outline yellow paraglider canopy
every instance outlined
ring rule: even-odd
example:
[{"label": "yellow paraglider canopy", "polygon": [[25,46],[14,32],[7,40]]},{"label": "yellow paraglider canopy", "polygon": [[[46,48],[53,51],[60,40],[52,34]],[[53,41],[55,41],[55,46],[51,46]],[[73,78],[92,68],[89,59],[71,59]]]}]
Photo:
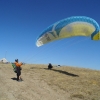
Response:
[{"label": "yellow paraglider canopy", "polygon": [[65,38],[76,36],[91,36],[91,39],[94,40],[99,40],[100,38],[100,29],[98,23],[93,19],[88,17],[82,16],[73,16],[75,17],[70,17],[57,22],[50,26],[40,34],[40,35],[37,39],[36,45],[38,46],[38,47],[50,42],[56,40],[60,39]]}]

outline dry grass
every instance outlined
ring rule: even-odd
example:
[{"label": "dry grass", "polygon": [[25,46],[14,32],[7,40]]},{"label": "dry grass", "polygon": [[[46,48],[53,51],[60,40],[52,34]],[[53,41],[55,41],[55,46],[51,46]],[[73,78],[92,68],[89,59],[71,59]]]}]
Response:
[{"label": "dry grass", "polygon": [[[51,70],[49,70],[47,69],[47,65],[43,65],[29,64],[25,64],[27,65],[23,65],[23,69],[22,74],[26,75],[29,74],[30,78],[34,80],[35,76],[34,75],[34,73],[36,73],[35,75],[37,75],[41,78],[38,79],[45,81],[50,87],[52,87],[53,90],[58,91],[58,89],[62,90],[66,92],[66,94],[68,93],[70,94],[70,98],[68,99],[73,100],[100,100],[100,71],[87,69],[82,68],[68,67],[69,66],[63,67],[55,67]],[[4,66],[3,63],[2,66]],[[9,66],[11,66],[10,64]]]},{"label": "dry grass", "polygon": [[[47,69],[47,65],[26,65],[24,66],[29,66],[28,69],[30,69],[31,76],[32,74],[33,73],[38,73],[40,76],[41,80],[43,80],[48,83],[56,92],[58,88],[63,90],[69,93],[70,93],[70,97],[72,100],[76,98],[76,100],[80,99],[87,100],[100,100],[100,71],[93,70],[81,68],[69,67],[68,66],[64,67],[55,67],[51,70],[49,70]],[[28,68],[26,67],[25,67],[26,69]]]}]

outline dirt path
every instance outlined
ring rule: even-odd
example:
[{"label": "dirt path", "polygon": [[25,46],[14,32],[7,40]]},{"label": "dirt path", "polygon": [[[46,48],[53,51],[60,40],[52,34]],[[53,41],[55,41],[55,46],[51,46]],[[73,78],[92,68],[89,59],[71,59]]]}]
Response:
[{"label": "dirt path", "polygon": [[0,67],[0,100],[69,100],[69,95],[63,91],[62,90],[58,90],[56,91],[49,86],[45,81],[41,80],[39,76],[40,76],[40,74],[35,72],[31,74],[31,72],[29,71],[24,71],[23,69],[22,73],[22,76],[24,80],[25,81],[19,82],[13,79],[17,76],[16,75],[12,70],[12,67],[7,65],[1,64]]}]

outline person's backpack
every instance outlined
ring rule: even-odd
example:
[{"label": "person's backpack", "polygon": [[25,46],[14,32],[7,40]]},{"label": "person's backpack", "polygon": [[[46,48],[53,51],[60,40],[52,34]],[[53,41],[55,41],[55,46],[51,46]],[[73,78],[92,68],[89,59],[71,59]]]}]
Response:
[{"label": "person's backpack", "polygon": [[12,62],[13,70],[16,74],[17,73],[17,69],[15,64],[13,63]]}]

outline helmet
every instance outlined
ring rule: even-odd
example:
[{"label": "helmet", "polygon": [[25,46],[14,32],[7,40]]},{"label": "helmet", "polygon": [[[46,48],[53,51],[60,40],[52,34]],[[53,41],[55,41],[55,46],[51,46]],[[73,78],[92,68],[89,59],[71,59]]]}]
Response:
[{"label": "helmet", "polygon": [[18,59],[15,59],[16,62],[18,62]]}]

